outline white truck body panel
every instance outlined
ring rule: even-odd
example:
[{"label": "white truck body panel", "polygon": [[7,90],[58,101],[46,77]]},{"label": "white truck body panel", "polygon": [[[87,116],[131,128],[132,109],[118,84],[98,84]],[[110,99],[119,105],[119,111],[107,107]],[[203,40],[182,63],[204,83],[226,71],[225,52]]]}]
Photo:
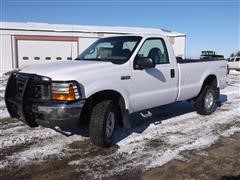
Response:
[{"label": "white truck body panel", "polygon": [[125,101],[126,107],[132,110],[134,106],[132,101],[128,101],[131,99],[131,92],[130,94],[131,86],[131,81],[121,81],[120,76],[125,74],[128,75],[129,73],[129,62],[122,65],[114,65],[110,62],[80,61],[66,61],[64,62],[38,65],[30,67],[24,68],[22,72],[43,75],[49,77],[53,80],[58,81],[65,81],[74,79],[80,83],[84,90],[82,93],[84,98],[88,98],[95,93],[104,90],[114,90],[120,93],[124,97]]},{"label": "white truck body panel", "polygon": [[[138,111],[166,104],[174,102],[176,100],[178,93],[178,74],[176,74],[176,78],[171,79],[170,74],[170,69],[177,69],[177,66],[174,52],[172,47],[169,41],[165,36],[161,36],[157,35],[155,36],[149,35],[144,37],[138,48],[137,48],[133,57],[135,57],[137,53],[147,38],[156,37],[161,38],[165,41],[168,51],[170,63],[168,64],[157,64],[155,68],[143,70],[144,71],[133,71],[132,74],[133,78],[132,87],[133,96],[132,96],[135,106],[134,111]],[[134,58],[132,60],[132,67],[133,63]],[[178,71],[175,72],[178,73]],[[147,81],[147,86],[146,84]]]},{"label": "white truck body panel", "polygon": [[[178,101],[187,100],[196,97],[199,93],[202,87],[204,80],[210,75],[215,75],[217,78],[217,86],[223,89],[226,85],[226,61],[212,61],[188,63],[177,63],[173,49],[169,41],[165,36],[155,35],[142,35],[143,38],[129,60],[125,63],[121,65],[117,65],[110,62],[90,61],[73,61],[40,65],[26,68],[21,71],[25,73],[32,73],[49,77],[53,80],[75,80],[79,82],[82,90],[83,98],[87,98],[96,93],[105,90],[113,90],[119,92],[125,100],[126,108],[130,113]],[[153,38],[151,37],[164,39],[168,51],[170,62],[169,64],[164,64],[156,65],[156,67],[144,70],[133,70],[133,62],[136,55],[141,46],[147,38]],[[175,69],[175,78],[170,77],[170,69]],[[121,76],[131,76],[130,80],[121,81]]]},{"label": "white truck body panel", "polygon": [[205,62],[201,62],[201,66],[199,63],[194,63],[178,64],[180,77],[179,84],[179,92],[177,100],[180,101],[193,98],[197,96],[199,93],[202,87],[204,80],[210,75],[215,75],[217,78],[218,82],[218,86],[221,90],[222,89],[226,87],[226,76],[223,74],[226,74],[226,61],[207,61]]}]

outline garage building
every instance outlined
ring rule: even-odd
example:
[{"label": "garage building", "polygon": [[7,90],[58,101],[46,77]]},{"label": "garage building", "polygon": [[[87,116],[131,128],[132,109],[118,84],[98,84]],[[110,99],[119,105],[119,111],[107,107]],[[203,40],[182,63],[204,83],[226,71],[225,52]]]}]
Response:
[{"label": "garage building", "polygon": [[44,23],[27,23],[5,22],[0,22],[0,71],[6,71],[18,68],[22,68],[30,65],[46,63],[57,61],[74,60],[82,51],[99,38],[114,35],[133,33],[145,33],[164,34],[168,36],[172,45],[176,56],[185,58],[186,35],[184,34],[162,29],[146,28],[124,27],[91,26],[73,25],[48,24]]}]

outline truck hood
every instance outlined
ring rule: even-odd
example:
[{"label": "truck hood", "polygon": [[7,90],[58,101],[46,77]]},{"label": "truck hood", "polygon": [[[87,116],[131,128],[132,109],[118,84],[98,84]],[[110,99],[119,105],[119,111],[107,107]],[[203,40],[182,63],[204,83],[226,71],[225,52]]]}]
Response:
[{"label": "truck hood", "polygon": [[30,66],[22,69],[21,72],[25,73],[36,74],[49,77],[54,80],[73,80],[73,78],[80,77],[84,75],[92,75],[95,73],[99,73],[99,71],[103,71],[110,68],[110,69],[114,69],[120,65],[117,65],[110,63],[112,62],[92,61],[63,61],[61,62],[57,62],[45,64]]}]

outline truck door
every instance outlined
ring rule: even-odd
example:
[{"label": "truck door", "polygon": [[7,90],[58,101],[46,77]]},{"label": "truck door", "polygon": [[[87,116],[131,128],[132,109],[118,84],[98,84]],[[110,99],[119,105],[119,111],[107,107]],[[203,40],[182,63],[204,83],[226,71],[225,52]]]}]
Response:
[{"label": "truck door", "polygon": [[145,40],[136,57],[146,57],[150,58],[155,61],[157,67],[141,70],[133,70],[132,93],[133,94],[132,98],[135,104],[134,110],[138,111],[174,102],[176,100],[178,92],[178,72],[176,64],[172,62],[169,56],[166,45],[163,38],[150,38]]}]

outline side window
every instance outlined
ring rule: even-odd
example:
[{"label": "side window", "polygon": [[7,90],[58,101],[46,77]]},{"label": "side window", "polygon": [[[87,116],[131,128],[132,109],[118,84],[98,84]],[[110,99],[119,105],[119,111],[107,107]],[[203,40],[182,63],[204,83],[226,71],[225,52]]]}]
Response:
[{"label": "side window", "polygon": [[234,61],[239,62],[240,60],[240,58],[236,58],[236,60]]},{"label": "side window", "polygon": [[137,57],[146,57],[150,58],[155,61],[156,64],[165,64],[169,63],[169,58],[167,50],[165,43],[163,39],[150,39],[146,40],[138,53]]}]

